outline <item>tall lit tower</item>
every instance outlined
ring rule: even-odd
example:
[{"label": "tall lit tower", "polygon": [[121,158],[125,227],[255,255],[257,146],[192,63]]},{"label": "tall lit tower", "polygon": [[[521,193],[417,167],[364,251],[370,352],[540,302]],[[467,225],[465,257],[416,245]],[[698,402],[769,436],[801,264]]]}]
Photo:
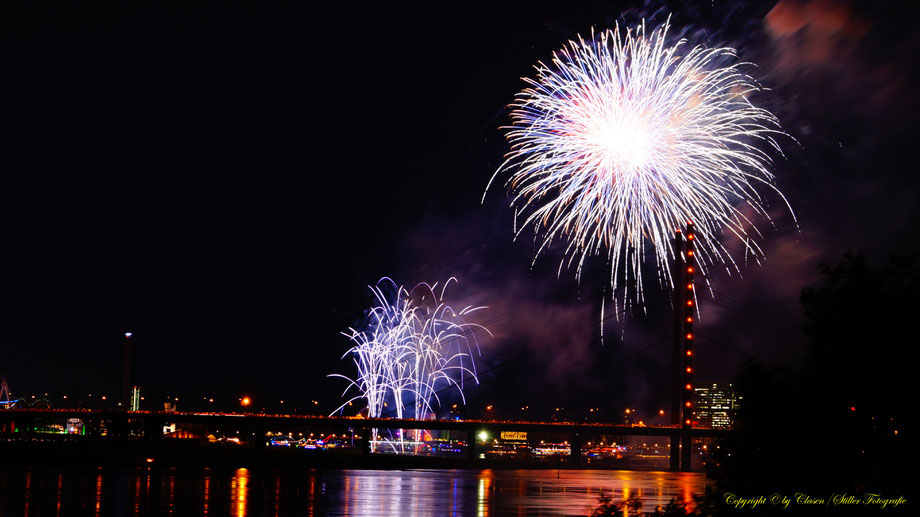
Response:
[{"label": "tall lit tower", "polygon": [[130,380],[132,348],[132,332],[125,332],[125,348],[123,374],[122,408],[127,411],[131,406],[131,384]]},{"label": "tall lit tower", "polygon": [[[681,407],[682,411],[681,426],[688,431],[692,424],[693,404],[692,398],[693,390],[692,378],[693,370],[692,364],[693,354],[693,324],[696,312],[695,302],[694,275],[696,267],[695,244],[695,233],[692,221],[688,221],[686,231],[684,282],[679,288],[684,293],[683,314],[683,334],[682,338],[683,348],[683,387],[681,399]],[[684,433],[681,442],[681,470],[690,470],[690,459],[691,439],[689,433]]]},{"label": "tall lit tower", "polygon": [[[693,344],[693,326],[696,310],[694,275],[696,271],[696,253],[695,249],[696,237],[692,221],[688,221],[685,231],[676,230],[674,240],[675,259],[673,273],[675,287],[673,300],[674,314],[674,339],[672,359],[672,399],[671,424],[688,431],[692,424],[693,394],[692,374]],[[671,443],[670,460],[672,469],[676,469],[679,464],[683,470],[689,470],[691,441],[688,433],[682,433],[679,448],[676,440]]]}]

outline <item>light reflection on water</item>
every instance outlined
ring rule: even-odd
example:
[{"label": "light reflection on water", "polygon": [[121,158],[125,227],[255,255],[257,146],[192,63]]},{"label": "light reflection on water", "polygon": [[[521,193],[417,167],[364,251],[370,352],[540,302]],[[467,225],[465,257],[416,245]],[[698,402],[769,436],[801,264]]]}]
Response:
[{"label": "light reflection on water", "polygon": [[235,472],[231,482],[231,499],[234,504],[234,515],[238,517],[245,517],[247,514],[248,494],[249,472],[247,468],[238,468]]},{"label": "light reflection on water", "polygon": [[636,471],[586,470],[429,470],[381,471],[363,470],[198,469],[146,468],[55,469],[49,468],[0,469],[0,515],[146,515],[150,514],[259,516],[264,515],[317,515],[398,516],[463,515],[491,516],[515,514],[540,515],[588,515],[597,504],[602,491],[618,502],[634,495],[642,500],[646,513],[674,498],[693,505],[693,496],[702,494],[706,485],[704,474]]}]

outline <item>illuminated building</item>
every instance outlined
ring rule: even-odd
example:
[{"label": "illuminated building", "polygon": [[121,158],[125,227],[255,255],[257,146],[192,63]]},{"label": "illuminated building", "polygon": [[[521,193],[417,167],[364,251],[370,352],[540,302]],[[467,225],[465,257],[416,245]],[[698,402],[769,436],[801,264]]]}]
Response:
[{"label": "illuminated building", "polygon": [[693,417],[700,427],[721,428],[732,428],[735,414],[739,407],[741,397],[737,395],[731,384],[725,385],[713,384],[708,386],[694,388],[695,409],[693,413]]},{"label": "illuminated building", "polygon": [[134,386],[131,393],[130,404],[130,411],[139,411],[140,405],[141,396],[139,387]]}]

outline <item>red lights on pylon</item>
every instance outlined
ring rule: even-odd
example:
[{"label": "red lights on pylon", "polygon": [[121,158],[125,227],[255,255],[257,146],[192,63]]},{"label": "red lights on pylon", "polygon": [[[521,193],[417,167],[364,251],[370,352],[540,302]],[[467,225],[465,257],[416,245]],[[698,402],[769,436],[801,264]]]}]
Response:
[{"label": "red lights on pylon", "polygon": [[[693,390],[692,377],[693,373],[692,362],[693,353],[691,347],[694,339],[693,331],[695,304],[695,285],[694,281],[695,265],[695,234],[692,221],[687,221],[686,231],[682,235],[679,231],[675,240],[675,286],[684,285],[685,289],[675,289],[675,359],[683,364],[676,365],[675,372],[676,377],[683,367],[684,373],[675,379],[674,407],[677,414],[673,423],[683,422],[684,427],[692,426]],[[680,384],[684,385],[684,390],[679,389]],[[683,305],[684,310],[678,309]]]}]

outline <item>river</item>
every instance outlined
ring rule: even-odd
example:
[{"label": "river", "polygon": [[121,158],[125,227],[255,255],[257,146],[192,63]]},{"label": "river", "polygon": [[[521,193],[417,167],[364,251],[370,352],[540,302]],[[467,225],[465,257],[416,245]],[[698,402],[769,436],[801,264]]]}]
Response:
[{"label": "river", "polygon": [[240,516],[311,515],[402,516],[588,515],[596,507],[602,490],[617,502],[635,494],[642,500],[644,512],[675,498],[692,504],[693,495],[702,494],[707,483],[704,474],[651,471],[581,470],[366,470],[227,469],[151,468],[0,468],[0,516],[123,515],[225,515]]}]

